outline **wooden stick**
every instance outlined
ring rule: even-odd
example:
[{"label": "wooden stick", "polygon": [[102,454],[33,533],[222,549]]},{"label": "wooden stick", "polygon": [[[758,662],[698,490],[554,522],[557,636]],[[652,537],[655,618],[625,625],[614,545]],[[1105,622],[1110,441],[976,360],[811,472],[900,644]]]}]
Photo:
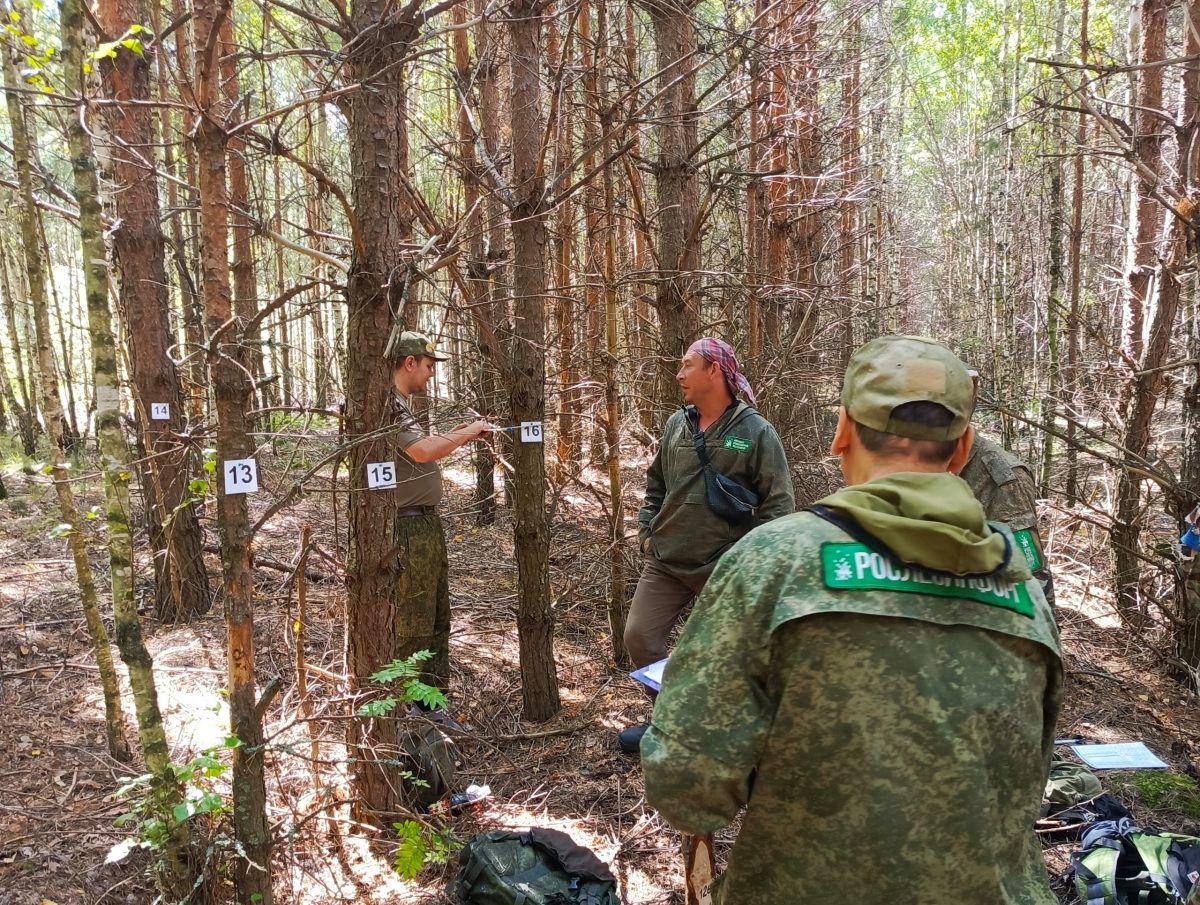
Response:
[{"label": "wooden stick", "polygon": [[715,865],[713,854],[713,834],[693,835],[683,834],[683,841],[685,860],[685,905],[712,905],[712,885],[714,877]]},{"label": "wooden stick", "polygon": [[296,582],[298,613],[294,626],[295,660],[299,706],[302,716],[306,719],[310,740],[310,764],[315,785],[320,786],[320,744],[315,725],[312,721],[312,706],[308,688],[308,669],[306,662],[304,646],[307,616],[306,567],[310,545],[310,526],[306,522],[301,529],[300,551],[296,572]]}]

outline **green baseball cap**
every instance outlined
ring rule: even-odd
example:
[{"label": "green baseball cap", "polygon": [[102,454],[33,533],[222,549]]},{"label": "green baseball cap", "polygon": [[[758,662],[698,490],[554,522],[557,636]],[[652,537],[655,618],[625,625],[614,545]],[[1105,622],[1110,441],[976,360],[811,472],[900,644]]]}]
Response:
[{"label": "green baseball cap", "polygon": [[[961,360],[945,346],[929,338],[895,335],[879,337],[865,344],[853,353],[845,374],[841,400],[849,416],[860,424],[888,434],[914,439],[936,441],[957,439],[967,430],[974,405],[974,386],[968,370]],[[953,419],[948,427],[934,427],[891,419],[895,407],[912,402],[933,402],[951,411]]]},{"label": "green baseball cap", "polygon": [[439,361],[449,360],[449,355],[436,349],[433,343],[427,335],[416,331],[403,331],[394,349],[393,358],[396,362],[402,363],[409,356],[419,357],[424,356]]}]

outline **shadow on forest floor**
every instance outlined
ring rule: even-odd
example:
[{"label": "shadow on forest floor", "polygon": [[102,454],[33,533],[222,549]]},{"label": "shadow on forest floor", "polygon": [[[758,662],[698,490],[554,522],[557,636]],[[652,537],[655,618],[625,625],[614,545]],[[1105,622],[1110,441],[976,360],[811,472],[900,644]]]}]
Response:
[{"label": "shadow on forest floor", "polygon": [[[564,708],[553,720],[539,726],[522,722],[515,623],[516,579],[507,514],[487,529],[473,526],[464,474],[448,469],[448,530],[453,608],[451,713],[458,721],[458,786],[487,782],[494,793],[478,812],[451,817],[451,828],[462,841],[483,830],[541,825],[562,828],[614,866],[623,901],[632,905],[682,902],[678,839],[644,803],[637,761],[616,751],[615,731],[649,715],[649,701],[612,661],[606,613],[605,479],[591,474],[564,486],[554,514],[551,576],[556,618],[556,655]],[[5,474],[11,498],[0,504],[0,746],[9,757],[0,785],[0,905],[141,905],[155,898],[138,856],[105,867],[105,854],[125,835],[113,822],[127,807],[111,793],[139,769],[116,763],[104,753],[101,697],[65,541],[46,536],[58,520],[45,478]],[[259,568],[256,637],[260,683],[279,675],[285,688],[267,713],[269,799],[279,838],[276,859],[278,901],[292,904],[439,902],[454,868],[431,866],[409,884],[390,871],[391,844],[365,844],[347,815],[343,741],[343,586],[327,560],[312,558],[308,586],[307,661],[318,669],[310,683],[317,720],[300,723],[294,664],[295,590],[285,569]],[[1142,739],[1178,772],[1194,775],[1200,727],[1194,692],[1165,676],[1156,635],[1136,643],[1107,616],[1102,537],[1054,511],[1050,531],[1068,673],[1068,699],[1058,734],[1107,741]],[[180,764],[226,737],[228,721],[224,700],[224,627],[219,599],[210,614],[190,625],[163,625],[144,619],[175,759]],[[259,562],[294,563],[302,524],[308,520],[323,551],[336,553],[345,512],[329,517],[329,494],[320,492],[277,516],[255,542]],[[1141,801],[1134,776],[1109,774],[1105,782],[1141,820],[1160,828],[1186,832],[1200,829],[1200,821],[1160,802]],[[627,525],[634,531],[641,472],[631,467],[626,476]],[[100,525],[88,522],[101,591],[107,579]],[[1051,875],[1062,877],[1072,846],[1046,848]],[[82,509],[101,501],[99,486],[81,484]],[[316,770],[309,756],[311,724],[320,743]],[[729,829],[718,838],[719,858],[735,833]],[[1060,880],[1055,887],[1068,903],[1074,896]],[[629,589],[638,563],[630,558]]]}]

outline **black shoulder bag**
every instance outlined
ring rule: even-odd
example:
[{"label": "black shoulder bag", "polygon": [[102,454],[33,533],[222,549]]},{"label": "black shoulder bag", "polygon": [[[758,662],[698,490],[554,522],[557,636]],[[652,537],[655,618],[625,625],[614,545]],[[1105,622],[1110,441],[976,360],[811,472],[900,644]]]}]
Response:
[{"label": "black shoulder bag", "polygon": [[712,464],[706,450],[704,434],[700,431],[698,413],[693,419],[693,412],[687,411],[687,420],[693,432],[694,447],[702,467],[705,481],[707,503],[711,510],[721,518],[734,526],[744,526],[754,521],[762,500],[757,493],[718,471]]}]

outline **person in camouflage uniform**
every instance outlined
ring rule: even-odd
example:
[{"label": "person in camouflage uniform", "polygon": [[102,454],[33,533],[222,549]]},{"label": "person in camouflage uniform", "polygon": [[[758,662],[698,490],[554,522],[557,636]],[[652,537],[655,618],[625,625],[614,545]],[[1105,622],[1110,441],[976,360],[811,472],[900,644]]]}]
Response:
[{"label": "person in camouflage uniform", "polygon": [[1061,653],[1052,613],[1006,527],[991,528],[966,483],[953,474],[970,453],[973,392],[965,367],[946,347],[921,337],[880,337],[859,349],[848,364],[834,444],[848,486],[805,511],[759,526],[724,555],[698,602],[669,663],[641,752],[647,800],[679,831],[702,835],[724,826],[749,805],[713,900],[731,905],[844,902],[859,905],[923,905],[965,902],[992,905],[1054,905],[1033,827],[1047,776],[1062,687]]},{"label": "person in camouflage uniform", "polygon": [[407,640],[398,643],[394,655],[401,660],[420,650],[431,650],[434,656],[423,664],[420,679],[447,692],[449,680],[449,653],[450,611],[447,555],[444,531],[437,508],[443,494],[441,469],[437,461],[493,429],[485,419],[461,424],[445,434],[427,434],[411,407],[411,395],[424,390],[434,373],[436,362],[448,360],[449,356],[437,350],[425,334],[405,330],[396,344],[392,360],[393,392],[391,396],[392,417],[400,453],[396,462],[395,537],[398,574],[395,616],[396,638]]},{"label": "person in camouflage uniform", "polygon": [[1054,604],[1053,581],[1039,529],[1036,505],[1037,491],[1030,467],[994,441],[976,434],[970,455],[960,474],[981,504],[989,520],[1002,522],[1010,527],[1030,562],[1034,575],[1041,583],[1048,602]]}]

